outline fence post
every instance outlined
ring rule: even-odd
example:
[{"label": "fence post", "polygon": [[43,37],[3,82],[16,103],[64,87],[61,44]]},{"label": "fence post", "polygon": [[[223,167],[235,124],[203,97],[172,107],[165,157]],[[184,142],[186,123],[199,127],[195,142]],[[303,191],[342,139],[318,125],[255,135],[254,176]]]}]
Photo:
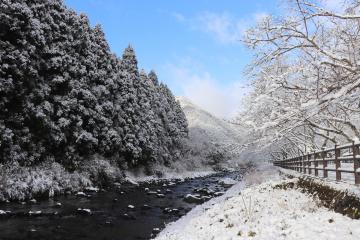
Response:
[{"label": "fence post", "polygon": [[355,146],[355,141],[353,141],[352,152],[353,150],[353,156],[354,170],[355,184],[360,184],[360,172],[358,172],[360,165],[360,163],[358,159],[357,158],[360,153],[359,152],[359,146]]},{"label": "fence post", "polygon": [[315,172],[315,176],[318,176],[318,168],[317,170],[318,166],[318,161],[317,160],[318,156],[318,152],[317,154],[314,150],[314,162]]},{"label": "fence post", "polygon": [[290,161],[289,159],[287,163],[288,169],[290,169],[291,171],[292,165],[291,164],[292,160],[291,158]]},{"label": "fence post", "polygon": [[310,163],[311,158],[311,154],[309,152],[308,157],[308,163],[307,161],[308,169],[308,174],[311,175],[311,161]]},{"label": "fence post", "polygon": [[327,154],[326,152],[322,152],[323,166],[323,177],[326,178],[328,177],[327,165],[327,161],[325,159]]},{"label": "fence post", "polygon": [[306,173],[305,162],[305,156],[303,156],[301,157],[302,161],[302,172],[305,173]]},{"label": "fence post", "polygon": [[339,160],[340,154],[340,149],[337,149],[337,145],[335,145],[335,159],[336,175],[336,180],[339,181],[341,180],[341,173],[339,170],[340,166],[341,168],[340,158]]},{"label": "fence post", "polygon": [[294,158],[293,162],[292,166],[293,164],[293,170],[296,171],[296,158]]}]

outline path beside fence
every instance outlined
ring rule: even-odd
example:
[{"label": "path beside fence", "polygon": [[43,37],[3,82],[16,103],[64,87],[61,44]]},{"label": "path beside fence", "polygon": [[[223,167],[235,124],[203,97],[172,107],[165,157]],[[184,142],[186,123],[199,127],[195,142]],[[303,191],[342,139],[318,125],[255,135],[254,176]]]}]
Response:
[{"label": "path beside fence", "polygon": [[335,178],[337,181],[344,180],[350,180],[355,182],[355,184],[360,184],[360,150],[359,152],[360,143],[352,143],[340,146],[335,145],[335,147],[318,151],[301,156],[282,160],[273,162],[274,165],[287,169],[291,169],[302,173],[309,174],[313,174],[321,177],[328,178],[330,174],[335,173]]}]

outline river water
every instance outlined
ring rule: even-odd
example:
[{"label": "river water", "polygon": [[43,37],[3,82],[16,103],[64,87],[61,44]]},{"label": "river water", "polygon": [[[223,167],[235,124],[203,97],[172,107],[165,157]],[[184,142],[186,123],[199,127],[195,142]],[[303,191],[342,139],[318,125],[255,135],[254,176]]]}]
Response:
[{"label": "river water", "polygon": [[[235,172],[222,172],[209,176],[181,181],[145,183],[139,185],[123,184],[119,187],[111,190],[95,192],[87,192],[85,196],[60,196],[53,199],[43,201],[22,203],[0,203],[0,210],[11,211],[5,215],[0,215],[0,240],[42,239],[51,240],[118,240],[149,239],[157,234],[157,228],[163,229],[165,224],[178,219],[200,203],[195,203],[184,201],[184,197],[188,194],[197,194],[209,199],[224,192],[228,187],[218,182],[225,177],[240,180],[246,170],[245,169]],[[85,210],[78,209],[90,209],[90,213]]]}]

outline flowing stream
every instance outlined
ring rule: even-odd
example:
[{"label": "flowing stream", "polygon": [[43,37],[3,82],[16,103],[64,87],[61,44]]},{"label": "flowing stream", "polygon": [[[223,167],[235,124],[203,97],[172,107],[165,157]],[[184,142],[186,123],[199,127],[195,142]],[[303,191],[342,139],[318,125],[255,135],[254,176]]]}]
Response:
[{"label": "flowing stream", "polygon": [[[138,185],[123,184],[115,189],[96,192],[85,192],[85,196],[60,196],[53,199],[35,202],[17,203],[0,203],[0,209],[8,212],[0,217],[0,240],[40,239],[53,240],[117,240],[150,239],[156,235],[158,231],[164,228],[165,224],[177,220],[198,204],[211,198],[222,194],[229,187],[219,182],[224,177],[236,180],[241,179],[246,169],[234,172],[222,172],[210,176],[180,181],[167,181],[148,183]],[[184,199],[187,194],[191,194],[198,197]]]}]

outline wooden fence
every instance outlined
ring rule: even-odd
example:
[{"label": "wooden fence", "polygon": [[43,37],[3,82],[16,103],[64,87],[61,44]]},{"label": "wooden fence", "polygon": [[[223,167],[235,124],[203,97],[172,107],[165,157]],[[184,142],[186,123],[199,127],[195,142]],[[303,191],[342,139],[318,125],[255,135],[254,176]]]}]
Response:
[{"label": "wooden fence", "polygon": [[297,171],[301,173],[314,174],[315,176],[319,176],[319,172],[322,172],[322,177],[328,178],[328,172],[335,172],[336,180],[339,181],[342,179],[342,173],[350,174],[354,176],[355,184],[360,184],[360,153],[359,149],[360,143],[353,143],[340,146],[335,145],[335,148],[324,149],[320,151],[316,151],[302,156],[282,160],[273,162],[274,165],[287,169],[291,169]]}]

